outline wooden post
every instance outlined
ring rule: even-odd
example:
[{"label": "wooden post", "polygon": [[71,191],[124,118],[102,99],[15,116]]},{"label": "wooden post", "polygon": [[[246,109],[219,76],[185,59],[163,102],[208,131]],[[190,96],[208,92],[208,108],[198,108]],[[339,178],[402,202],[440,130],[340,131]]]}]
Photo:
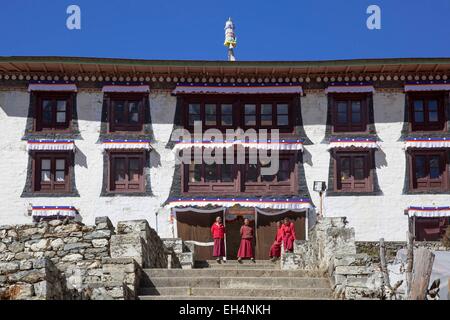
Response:
[{"label": "wooden post", "polygon": [[414,238],[413,234],[409,231],[407,233],[407,241],[408,239],[407,246],[407,256],[406,277],[406,297],[409,298],[410,296],[412,278],[412,274],[414,257]]},{"label": "wooden post", "polygon": [[427,291],[428,288],[435,256],[430,250],[423,248],[417,248],[414,253],[414,258],[412,279],[409,299],[414,300],[425,300]]},{"label": "wooden post", "polygon": [[384,238],[381,238],[380,241],[380,262],[381,268],[383,275],[384,283],[386,287],[390,289],[391,293],[392,292],[392,288],[390,284],[389,273],[387,269],[386,257],[385,248]]}]

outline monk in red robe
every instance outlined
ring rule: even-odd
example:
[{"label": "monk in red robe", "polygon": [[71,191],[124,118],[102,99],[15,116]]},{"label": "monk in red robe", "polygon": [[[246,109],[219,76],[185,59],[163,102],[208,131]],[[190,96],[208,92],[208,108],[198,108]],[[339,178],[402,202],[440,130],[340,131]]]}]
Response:
[{"label": "monk in red robe", "polygon": [[282,233],[284,250],[287,252],[293,252],[293,245],[296,238],[295,232],[294,223],[290,221],[290,219],[286,217],[285,219],[284,217],[284,222],[281,228],[282,229]]},{"label": "monk in red robe", "polygon": [[282,225],[281,220],[276,223],[277,228],[277,232],[275,238],[275,240],[270,249],[269,256],[271,258],[272,262],[275,262],[281,255],[281,245],[283,241],[283,232],[281,227]]},{"label": "monk in red robe", "polygon": [[240,231],[241,239],[240,246],[238,252],[238,262],[242,264],[242,259],[246,259],[250,258],[254,263],[255,261],[253,251],[253,247],[252,243],[253,237],[253,228],[249,225],[250,223],[248,219],[244,219],[244,224],[241,228]]},{"label": "monk in red robe", "polygon": [[211,233],[214,240],[213,255],[218,263],[221,263],[222,259],[225,263],[227,261],[223,258],[226,256],[225,249],[224,237],[225,233],[225,227],[222,222],[222,219],[219,215],[216,219],[216,220],[212,226],[211,227]]}]

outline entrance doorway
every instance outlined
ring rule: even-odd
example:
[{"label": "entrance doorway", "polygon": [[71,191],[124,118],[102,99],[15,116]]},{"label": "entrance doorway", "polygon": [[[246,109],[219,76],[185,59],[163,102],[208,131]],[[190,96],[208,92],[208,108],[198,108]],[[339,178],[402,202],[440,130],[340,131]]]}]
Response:
[{"label": "entrance doorway", "polygon": [[[240,233],[240,229],[243,224],[244,218],[248,217],[250,221],[250,225],[254,230],[254,235],[253,246],[256,260],[265,260],[269,259],[269,251],[276,235],[276,222],[288,217],[294,224],[297,240],[305,240],[306,236],[305,230],[306,224],[306,211],[300,212],[287,211],[277,215],[277,210],[269,214],[255,213],[254,208],[235,209],[231,208],[226,210],[225,216],[221,210],[212,213],[189,211],[176,213],[177,228],[178,237],[185,241],[194,241],[206,243],[211,243],[213,241],[210,229],[217,216],[221,216],[226,225],[226,251],[227,259],[232,260],[236,260],[241,238]],[[213,245],[199,246],[196,247],[196,260],[209,260],[213,258]]]},{"label": "entrance doorway", "polygon": [[294,224],[296,236],[296,240],[305,240],[305,232],[306,212],[297,212],[289,211],[281,214],[268,215],[257,213],[257,229],[256,250],[256,259],[263,260],[269,259],[269,254],[270,248],[274,241],[277,231],[276,225],[277,221],[281,221],[287,216]]},{"label": "entrance doorway", "polygon": [[[237,215],[233,220],[226,220],[226,237],[227,259],[230,260],[237,260],[237,255],[241,240],[240,229],[244,223],[245,216],[241,215]],[[250,219],[250,225],[255,231],[255,223],[254,219]],[[255,237],[253,240],[253,246],[255,249]]]},{"label": "entrance doorway", "polygon": [[[202,213],[190,211],[185,212],[177,212],[176,216],[177,220],[177,225],[178,237],[186,241],[195,241],[207,243],[213,241],[211,233],[211,227],[217,216],[221,216],[223,221],[223,211],[214,212],[212,213]],[[196,260],[208,260],[212,259],[213,253],[213,246],[196,246]]]}]

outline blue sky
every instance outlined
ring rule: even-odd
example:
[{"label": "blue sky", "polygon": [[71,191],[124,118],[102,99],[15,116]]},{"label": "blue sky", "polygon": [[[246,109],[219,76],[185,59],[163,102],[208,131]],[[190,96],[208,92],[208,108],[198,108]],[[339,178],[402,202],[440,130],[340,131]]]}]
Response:
[{"label": "blue sky", "polygon": [[[145,0],[22,0],[10,1],[2,0],[0,6],[0,55],[45,55],[153,59],[226,60],[226,49],[223,45],[224,32],[223,27],[228,16],[232,17],[236,25],[238,44],[235,54],[238,60],[317,60],[363,58],[412,57],[450,57],[450,0],[370,0],[258,0],[223,1],[211,0],[163,0],[159,1]],[[66,9],[71,3],[81,7],[81,30],[67,30],[66,25]],[[366,9],[371,3],[381,7],[381,30],[368,30],[366,26]]]}]

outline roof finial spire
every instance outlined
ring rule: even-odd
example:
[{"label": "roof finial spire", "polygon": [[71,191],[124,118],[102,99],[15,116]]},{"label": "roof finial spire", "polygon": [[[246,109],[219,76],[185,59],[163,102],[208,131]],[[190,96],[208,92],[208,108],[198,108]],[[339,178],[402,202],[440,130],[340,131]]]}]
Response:
[{"label": "roof finial spire", "polygon": [[237,60],[235,58],[233,49],[236,47],[237,43],[236,37],[234,31],[235,26],[234,25],[231,19],[231,17],[229,17],[225,24],[225,39],[224,44],[228,49],[228,59],[229,61],[233,61]]}]

